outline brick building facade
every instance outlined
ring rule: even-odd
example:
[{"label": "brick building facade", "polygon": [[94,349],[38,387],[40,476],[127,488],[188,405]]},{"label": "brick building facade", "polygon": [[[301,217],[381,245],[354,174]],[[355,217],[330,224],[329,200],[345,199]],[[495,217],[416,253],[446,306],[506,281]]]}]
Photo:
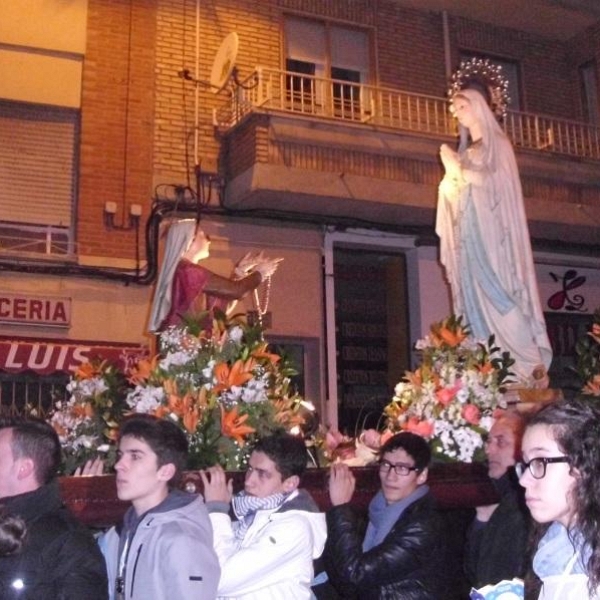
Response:
[{"label": "brick building facade", "polygon": [[[383,291],[398,301],[392,320],[401,324],[399,351],[403,358],[376,366],[390,385],[410,364],[410,347],[432,320],[449,313],[449,299],[436,258],[436,240],[433,230],[437,185],[443,172],[436,153],[441,142],[452,142],[443,102],[449,73],[465,55],[486,56],[513,66],[518,83],[519,134],[542,117],[543,130],[595,132],[595,142],[566,151],[546,146],[517,145],[543,303],[558,290],[556,280],[571,268],[585,274],[585,310],[600,306],[600,153],[597,130],[588,121],[600,112],[600,105],[586,106],[582,95],[581,67],[586,64],[597,82],[600,78],[600,13],[581,10],[578,36],[556,25],[552,32],[537,30],[532,19],[475,18],[467,9],[440,11],[440,2],[423,2],[421,9],[404,0],[110,0],[82,0],[73,19],[83,29],[84,41],[76,48],[34,33],[33,40],[14,38],[6,26],[0,29],[0,50],[7,61],[30,51],[81,64],[79,106],[68,107],[79,120],[79,133],[74,138],[75,168],[71,227],[77,248],[66,256],[25,256],[17,250],[0,254],[6,291],[28,295],[69,296],[74,303],[70,328],[4,324],[3,336],[131,344],[148,344],[147,324],[154,282],[167,216],[157,226],[158,237],[146,244],[145,229],[157,200],[179,209],[167,215],[194,217],[195,193],[202,192],[204,227],[215,239],[208,266],[224,274],[244,252],[261,249],[285,259],[274,281],[270,308],[273,338],[303,348],[306,390],[331,419],[336,419],[343,365],[337,365],[336,302],[330,280],[337,250],[402,257],[406,264],[387,268],[403,280],[401,291]],[[290,22],[304,24],[324,50],[324,70],[297,82],[333,91],[332,112],[327,112],[325,98],[313,93],[310,109],[272,104],[277,81],[293,82]],[[215,57],[224,38],[234,30],[240,36],[236,68],[237,81],[218,93],[208,85]],[[352,77],[359,68],[333,69],[338,42],[350,39],[346,51],[365,55],[357,86],[326,87],[334,74]],[[384,93],[416,109],[427,107],[437,126],[411,114],[408,127],[401,127],[394,108],[382,121]],[[0,88],[9,123],[14,104],[32,103],[31,81],[17,90]],[[0,222],[28,224],[25,210],[17,217],[2,213]],[[373,266],[350,256],[351,269],[369,271]],[[44,89],[62,84],[42,76],[37,83]],[[9,3],[13,20],[19,17],[18,2]],[[61,104],[51,99],[36,103],[41,107]],[[554,133],[551,142],[571,142]],[[370,395],[368,384],[358,394]],[[351,95],[360,88],[360,101]]]}]

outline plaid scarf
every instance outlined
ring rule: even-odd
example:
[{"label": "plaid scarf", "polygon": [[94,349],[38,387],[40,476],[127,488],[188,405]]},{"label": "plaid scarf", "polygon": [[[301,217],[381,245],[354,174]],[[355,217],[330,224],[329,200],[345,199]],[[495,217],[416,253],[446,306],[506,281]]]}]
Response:
[{"label": "plaid scarf", "polygon": [[238,520],[234,525],[234,529],[235,535],[238,540],[242,540],[254,520],[256,513],[260,510],[270,510],[279,508],[287,498],[289,494],[278,493],[262,498],[249,495],[242,491],[235,495],[232,500],[232,504],[234,512]]}]

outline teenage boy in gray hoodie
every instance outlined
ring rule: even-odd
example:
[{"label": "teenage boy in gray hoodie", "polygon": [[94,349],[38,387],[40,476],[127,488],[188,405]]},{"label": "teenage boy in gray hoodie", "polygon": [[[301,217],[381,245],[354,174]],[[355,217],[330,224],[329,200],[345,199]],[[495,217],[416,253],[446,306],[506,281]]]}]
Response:
[{"label": "teenage boy in gray hoodie", "polygon": [[213,531],[203,500],[198,496],[174,489],[178,482],[187,457],[187,441],[183,432],[172,422],[141,414],[125,419],[120,431],[118,461],[115,467],[118,498],[132,503],[121,524],[109,530],[101,542],[104,551],[108,569],[110,598],[117,600],[213,600],[216,596],[220,573],[219,563],[213,548]]}]

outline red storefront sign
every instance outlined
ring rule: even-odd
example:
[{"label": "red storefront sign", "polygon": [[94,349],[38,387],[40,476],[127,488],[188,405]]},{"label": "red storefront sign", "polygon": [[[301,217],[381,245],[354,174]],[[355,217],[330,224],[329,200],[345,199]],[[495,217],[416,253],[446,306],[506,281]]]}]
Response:
[{"label": "red storefront sign", "polygon": [[26,371],[34,372],[40,375],[44,375],[57,372],[73,372],[82,364],[96,358],[106,360],[120,368],[126,370],[139,358],[148,354],[148,347],[136,345],[116,345],[80,342],[64,343],[41,340],[20,340],[0,339],[0,371],[11,373],[20,373]]}]

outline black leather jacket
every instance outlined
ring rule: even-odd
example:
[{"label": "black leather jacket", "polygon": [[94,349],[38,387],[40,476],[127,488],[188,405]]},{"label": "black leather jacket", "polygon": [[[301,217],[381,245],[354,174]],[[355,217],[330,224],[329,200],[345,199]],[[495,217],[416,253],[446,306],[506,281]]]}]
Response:
[{"label": "black leather jacket", "polygon": [[479,531],[474,520],[468,530],[465,551],[465,571],[469,584],[477,588],[490,584],[495,584],[504,579],[523,578],[526,571],[526,554],[530,525],[530,519],[523,497],[524,489],[519,486],[515,473],[511,470],[493,483],[501,496],[500,503],[487,523],[480,525]]},{"label": "black leather jacket", "polygon": [[[0,499],[0,504],[4,505],[10,512],[24,519],[27,529],[27,536],[21,551],[17,554],[0,558],[0,599],[5,600],[17,599],[22,600],[106,600],[108,596],[106,569],[103,557],[92,536],[64,506],[59,494],[58,483],[54,481],[32,492]],[[15,581],[22,581],[22,589],[15,589]]]},{"label": "black leather jacket", "polygon": [[364,553],[362,549],[363,533],[360,524],[360,517],[349,504],[334,507],[327,512],[328,537],[323,558],[330,579],[342,598],[349,600],[356,598],[364,600],[439,600],[444,597],[444,589],[447,579],[444,566],[445,548],[442,522],[435,508],[433,498],[429,493],[407,507],[381,544]]}]

